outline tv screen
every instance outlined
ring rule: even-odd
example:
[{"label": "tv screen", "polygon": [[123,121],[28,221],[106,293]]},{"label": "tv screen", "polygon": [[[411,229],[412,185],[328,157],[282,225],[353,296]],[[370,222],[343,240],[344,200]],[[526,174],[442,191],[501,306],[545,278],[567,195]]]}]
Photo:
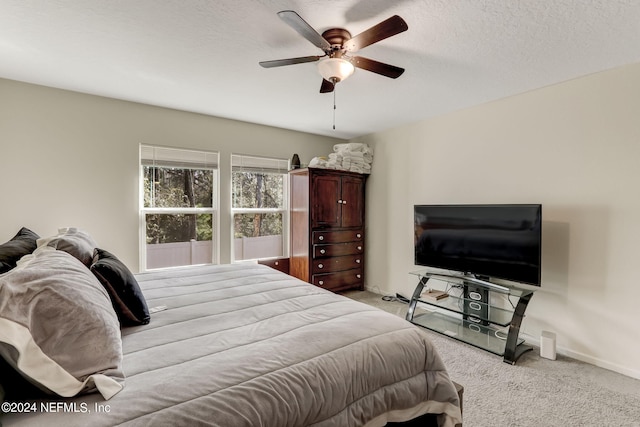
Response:
[{"label": "tv screen", "polygon": [[472,275],[493,278],[497,278],[539,286],[541,275],[541,204],[527,205],[516,204],[512,205],[414,205],[415,248],[415,264],[460,272]]}]

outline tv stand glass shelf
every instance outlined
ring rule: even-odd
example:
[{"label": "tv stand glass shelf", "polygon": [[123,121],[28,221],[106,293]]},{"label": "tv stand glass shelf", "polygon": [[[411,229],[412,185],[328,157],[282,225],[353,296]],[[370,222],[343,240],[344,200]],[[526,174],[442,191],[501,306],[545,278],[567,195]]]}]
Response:
[{"label": "tv stand glass shelf", "polygon": [[[524,340],[519,337],[520,326],[527,306],[534,292],[533,290],[497,284],[472,276],[437,273],[422,270],[409,273],[417,277],[419,281],[410,301],[406,319],[415,324],[469,344],[503,357],[504,362],[514,364],[521,355],[533,348],[524,344]],[[450,289],[447,297],[440,299],[429,297],[427,291],[432,288],[430,280],[444,281]],[[455,295],[454,288],[459,295]]]}]

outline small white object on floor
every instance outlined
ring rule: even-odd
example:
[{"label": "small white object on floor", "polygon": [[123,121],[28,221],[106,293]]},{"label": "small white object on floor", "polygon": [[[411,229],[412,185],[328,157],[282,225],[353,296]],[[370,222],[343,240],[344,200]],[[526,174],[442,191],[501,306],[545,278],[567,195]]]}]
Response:
[{"label": "small white object on floor", "polygon": [[552,360],[556,360],[556,334],[552,332],[548,331],[542,331],[540,341],[540,356]]}]

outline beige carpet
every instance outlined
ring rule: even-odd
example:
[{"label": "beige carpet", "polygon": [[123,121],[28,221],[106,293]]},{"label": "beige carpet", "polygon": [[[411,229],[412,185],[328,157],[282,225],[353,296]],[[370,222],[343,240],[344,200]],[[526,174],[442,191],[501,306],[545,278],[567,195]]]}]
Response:
[{"label": "beige carpet", "polygon": [[[537,348],[524,354],[515,365],[505,364],[500,357],[436,333],[423,329],[432,339],[446,365],[452,379],[464,386],[464,427],[540,426],[544,427],[593,426],[640,427],[640,381],[623,375],[559,355],[556,361],[541,358]],[[351,291],[342,294],[351,298],[379,308],[404,318],[408,307],[406,303],[383,301],[379,295],[366,291]]]}]

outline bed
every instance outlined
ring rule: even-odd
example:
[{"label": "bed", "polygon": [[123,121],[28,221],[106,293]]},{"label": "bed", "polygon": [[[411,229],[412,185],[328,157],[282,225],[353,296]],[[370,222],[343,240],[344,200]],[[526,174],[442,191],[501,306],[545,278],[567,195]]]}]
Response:
[{"label": "bed", "polygon": [[[0,420],[3,426],[113,426],[296,426],[383,426],[388,422],[403,422],[431,413],[441,426],[454,426],[461,423],[460,402],[455,388],[437,352],[423,331],[398,317],[306,283],[264,265],[239,264],[167,269],[134,275],[151,313],[149,324],[121,327],[121,361],[86,378],[77,395],[13,402]],[[88,268],[73,257],[48,249],[34,258],[55,258],[48,268],[58,268],[62,261],[68,264],[60,274]],[[0,276],[0,289],[8,287],[7,274]]]}]

